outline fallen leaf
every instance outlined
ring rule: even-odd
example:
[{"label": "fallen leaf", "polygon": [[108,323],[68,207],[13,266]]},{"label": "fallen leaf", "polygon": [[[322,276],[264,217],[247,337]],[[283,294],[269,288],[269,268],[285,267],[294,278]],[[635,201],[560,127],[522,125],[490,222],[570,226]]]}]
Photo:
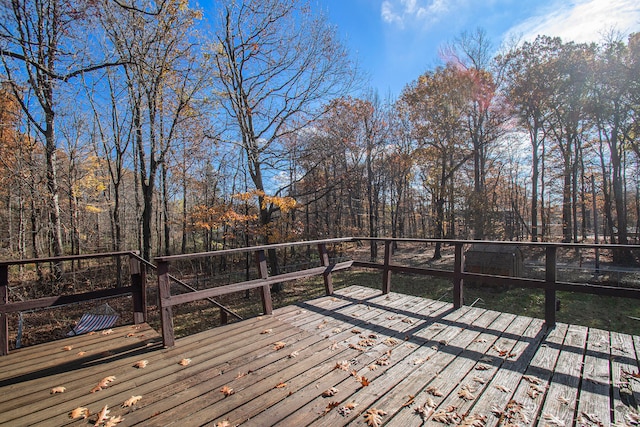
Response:
[{"label": "fallen leaf", "polygon": [[362,331],[356,328],[355,328],[351,330],[351,333],[356,334],[361,334],[362,332]]},{"label": "fallen leaf", "polygon": [[378,366],[376,364],[372,364],[368,366],[368,368],[370,371],[374,371],[377,370]]},{"label": "fallen leaf", "polygon": [[66,345],[68,346],[64,346],[62,349],[65,351],[70,351],[74,348],[73,347],[72,345]]},{"label": "fallen leaf", "polygon": [[359,346],[367,347],[374,346],[376,345],[376,341],[374,339],[368,338],[367,338],[360,340],[358,343]]},{"label": "fallen leaf", "polygon": [[141,369],[146,368],[149,363],[149,361],[147,360],[139,360],[132,366],[135,368]]},{"label": "fallen leaf", "polygon": [[464,419],[460,425],[462,427],[484,427],[486,424],[486,416],[482,415],[474,414],[464,418]]},{"label": "fallen leaf", "polygon": [[338,343],[334,341],[333,343],[332,341],[332,344],[330,348],[330,351],[333,351],[337,349],[338,347]]},{"label": "fallen leaf", "polygon": [[337,334],[342,332],[343,331],[339,328],[334,328],[332,331],[332,333]]},{"label": "fallen leaf", "polygon": [[113,333],[113,330],[112,329],[108,329],[103,331],[100,333],[103,335],[109,335]]},{"label": "fallen leaf", "polygon": [[349,344],[349,348],[355,349],[355,350],[363,352],[365,351],[365,348],[362,347],[351,343]]},{"label": "fallen leaf", "polygon": [[95,387],[90,390],[90,393],[95,393],[102,390],[102,387],[100,385],[96,385]]},{"label": "fallen leaf", "polygon": [[428,386],[425,391],[429,394],[430,394],[437,397],[442,397],[443,395],[443,393],[438,389],[434,386]]},{"label": "fallen leaf", "polygon": [[125,338],[127,338],[135,336],[135,333],[131,332],[127,334],[126,333]]},{"label": "fallen leaf", "polygon": [[387,414],[385,411],[375,408],[371,408],[366,411],[364,415],[364,419],[368,426],[373,427],[380,427],[382,423],[382,419],[381,417]]},{"label": "fallen leaf", "polygon": [[390,362],[387,356],[377,359],[375,363],[380,366],[387,366],[391,363]]},{"label": "fallen leaf", "polygon": [[483,378],[478,376],[474,376],[472,379],[473,381],[478,383],[481,384],[485,384],[486,380]]},{"label": "fallen leaf", "polygon": [[551,425],[560,426],[558,427],[563,427],[565,426],[565,422],[561,419],[554,415],[549,413],[546,413],[543,415],[545,420]]},{"label": "fallen leaf", "polygon": [[495,388],[502,392],[506,393],[510,393],[512,390],[509,388],[502,385],[496,385]]},{"label": "fallen leaf", "polygon": [[98,426],[102,423],[107,420],[107,416],[110,411],[109,412],[108,407],[106,404],[99,413],[98,412],[96,423],[95,421],[94,427]]},{"label": "fallen leaf", "polygon": [[316,328],[319,329],[321,329],[325,327],[327,323],[327,320],[322,321],[320,324],[318,324]]},{"label": "fallen leaf", "polygon": [[131,396],[130,398],[123,402],[122,407],[130,407],[136,404],[137,404],[138,401],[141,400],[142,396],[138,395],[139,396]]},{"label": "fallen leaf", "polygon": [[557,399],[559,402],[565,405],[569,405],[570,403],[569,399],[566,399],[568,398],[562,396],[558,396]]},{"label": "fallen leaf", "polygon": [[274,344],[273,349],[277,351],[283,348],[287,345],[285,342],[279,341],[275,343]]},{"label": "fallen leaf", "polygon": [[415,397],[414,395],[410,395],[409,394],[408,399],[402,406],[402,407],[406,407],[412,405],[415,401]]},{"label": "fallen leaf", "polygon": [[343,406],[338,409],[338,413],[343,417],[349,415],[350,413],[357,405],[355,402],[351,402]]},{"label": "fallen leaf", "polygon": [[484,338],[479,338],[473,341],[475,343],[485,343],[488,341]]},{"label": "fallen leaf", "polygon": [[370,381],[365,377],[363,375],[360,380],[362,386],[365,387],[369,386],[370,385]]},{"label": "fallen leaf", "polygon": [[343,361],[337,362],[334,368],[335,369],[339,369],[344,371],[348,371],[350,367],[350,362],[345,360]]},{"label": "fallen leaf", "polygon": [[183,358],[177,363],[182,366],[186,366],[190,364],[191,363],[191,359],[189,358]]},{"label": "fallen leaf", "polygon": [[338,393],[338,389],[334,387],[331,387],[323,392],[322,395],[324,397],[329,397],[333,396]]},{"label": "fallen leaf", "polygon": [[384,344],[390,347],[396,346],[398,343],[398,341],[396,339],[392,338],[389,337],[383,341]]},{"label": "fallen leaf", "polygon": [[449,407],[439,411],[434,414],[432,418],[435,421],[443,423],[448,425],[451,424],[458,424],[462,418],[455,411],[455,407]]},{"label": "fallen leaf", "polygon": [[266,329],[261,332],[261,334],[268,334],[272,333],[272,329],[268,328],[270,329]]},{"label": "fallen leaf", "polygon": [[334,408],[339,406],[340,404],[339,402],[335,401],[331,401],[326,407],[324,411],[323,416],[327,414],[329,412]]},{"label": "fallen leaf", "polygon": [[287,383],[283,382],[281,382],[277,384],[274,388],[285,388],[287,385]]},{"label": "fallen leaf", "polygon": [[462,389],[458,391],[458,397],[459,397],[467,401],[470,401],[475,399],[475,397],[469,389],[463,387]]},{"label": "fallen leaf", "polygon": [[242,378],[247,375],[247,373],[239,372],[238,371],[237,377],[236,375],[235,379],[239,379]]},{"label": "fallen leaf", "polygon": [[482,371],[491,369],[491,367],[487,365],[483,364],[479,364],[475,366],[475,369],[478,370]]},{"label": "fallen leaf", "polygon": [[288,357],[291,358],[296,358],[299,354],[299,352],[297,351],[292,351],[294,352],[290,353]]},{"label": "fallen leaf", "polygon": [[224,420],[216,423],[216,427],[231,427],[231,425],[229,421],[228,420]]},{"label": "fallen leaf", "polygon": [[86,354],[86,351],[80,351],[75,355],[80,356],[82,356]]},{"label": "fallen leaf", "polygon": [[69,414],[69,418],[74,419],[80,418],[81,417],[85,419],[90,415],[89,412],[88,408],[84,407],[79,407],[72,410]]},{"label": "fallen leaf", "polygon": [[100,387],[103,388],[109,387],[108,386],[111,382],[115,381],[116,377],[114,376],[108,376],[104,378],[98,383],[99,388]]},{"label": "fallen leaf", "polygon": [[589,422],[595,424],[599,426],[603,426],[602,420],[601,422],[596,414],[590,413],[581,412],[581,417],[586,419]]},{"label": "fallen leaf", "polygon": [[58,387],[54,387],[50,390],[50,394],[64,393],[66,390],[66,388],[62,386],[56,386]]},{"label": "fallen leaf", "polygon": [[418,365],[423,364],[427,359],[428,361],[428,357],[426,358],[414,358],[413,361],[413,365]]},{"label": "fallen leaf", "polygon": [[401,322],[411,324],[413,323],[413,320],[409,318],[405,318],[401,320],[403,321]]},{"label": "fallen leaf", "polygon": [[529,375],[525,375],[524,374],[523,379],[532,384],[538,385],[542,384],[542,380],[534,376]]},{"label": "fallen leaf", "polygon": [[222,392],[224,396],[227,397],[235,393],[235,392],[232,387],[231,389],[229,386],[225,385],[220,390],[221,394]]},{"label": "fallen leaf", "polygon": [[119,416],[111,417],[105,422],[104,427],[113,427],[118,424],[125,420],[123,419],[121,415],[117,415]]}]

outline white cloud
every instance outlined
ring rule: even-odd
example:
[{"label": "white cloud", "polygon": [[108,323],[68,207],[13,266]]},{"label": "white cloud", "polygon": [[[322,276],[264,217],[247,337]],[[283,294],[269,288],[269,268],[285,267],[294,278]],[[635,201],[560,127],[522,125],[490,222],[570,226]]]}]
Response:
[{"label": "white cloud", "polygon": [[559,36],[564,41],[585,42],[600,41],[607,32],[612,30],[627,34],[637,30],[640,25],[640,5],[637,0],[576,0],[572,1],[560,0],[555,0],[549,7],[518,25],[509,30],[507,37],[511,35],[520,36],[525,40],[533,40],[538,35]]},{"label": "white cloud", "polygon": [[444,15],[449,12],[452,2],[449,0],[383,0],[381,7],[381,16],[384,21],[388,23],[397,25],[402,28],[408,23],[418,21],[423,22],[428,20],[433,21],[437,21]]}]

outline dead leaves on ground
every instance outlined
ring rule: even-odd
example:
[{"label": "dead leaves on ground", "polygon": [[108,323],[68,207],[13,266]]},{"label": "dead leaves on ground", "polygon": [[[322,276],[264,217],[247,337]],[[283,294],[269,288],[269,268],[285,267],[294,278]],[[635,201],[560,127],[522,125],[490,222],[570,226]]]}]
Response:
[{"label": "dead leaves on ground", "polygon": [[54,394],[63,393],[66,391],[66,388],[62,386],[55,386],[57,387],[53,387],[50,391],[50,394]]},{"label": "dead leaves on ground", "polygon": [[333,387],[331,387],[323,392],[322,395],[324,397],[331,397],[337,394],[339,390],[337,388]]},{"label": "dead leaves on ground", "polygon": [[115,381],[116,377],[114,376],[107,376],[102,379],[90,392],[93,393],[100,391],[103,389],[107,388],[110,384],[111,382]]},{"label": "dead leaves on ground", "polygon": [[458,392],[458,397],[464,400],[468,401],[475,400],[476,396],[474,395],[475,389],[474,389],[469,386],[465,384],[461,388]]},{"label": "dead leaves on ground", "polygon": [[177,363],[182,366],[186,366],[190,364],[191,363],[191,359],[189,358],[183,358]]},{"label": "dead leaves on ground", "polygon": [[458,424],[463,420],[460,416],[456,411],[457,407],[450,405],[449,406],[434,413],[432,419],[435,421],[449,425],[452,424]]},{"label": "dead leaves on ground", "polygon": [[129,407],[133,406],[139,402],[142,398],[143,397],[139,395],[137,396],[131,396],[130,398],[123,402],[122,407]]},{"label": "dead leaves on ground", "polygon": [[83,418],[84,419],[88,418],[90,415],[88,408],[84,407],[79,407],[74,409],[68,414],[71,419]]},{"label": "dead leaves on ground", "polygon": [[561,419],[558,417],[554,415],[549,413],[545,413],[543,416],[546,422],[550,425],[561,427],[565,427],[565,422]]},{"label": "dead leaves on ground", "polygon": [[235,392],[232,388],[225,385],[220,390],[221,394],[222,392],[224,396],[227,397],[235,393]]},{"label": "dead leaves on ground", "polygon": [[428,386],[425,391],[429,394],[436,397],[441,397],[445,395],[439,390],[439,389],[434,386]]},{"label": "dead leaves on ground", "polygon": [[273,344],[273,350],[277,351],[282,349],[283,348],[287,345],[285,342],[279,341]]},{"label": "dead leaves on ground", "polygon": [[145,368],[148,364],[149,363],[148,360],[141,360],[137,362],[133,365],[136,368],[141,369]]},{"label": "dead leaves on ground", "polygon": [[369,408],[363,416],[368,426],[373,427],[380,427],[382,423],[382,416],[387,415],[385,411],[375,408]]},{"label": "dead leaves on ground", "polygon": [[337,362],[334,368],[335,369],[339,369],[344,371],[348,371],[351,365],[351,364],[349,361],[345,360],[343,361]]}]

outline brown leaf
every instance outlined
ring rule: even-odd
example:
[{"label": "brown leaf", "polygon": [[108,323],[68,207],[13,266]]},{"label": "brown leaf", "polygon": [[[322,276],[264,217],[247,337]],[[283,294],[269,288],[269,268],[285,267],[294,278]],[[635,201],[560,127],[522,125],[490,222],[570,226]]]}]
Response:
[{"label": "brown leaf", "polygon": [[333,396],[338,393],[338,389],[334,387],[331,387],[323,392],[322,395],[324,397],[329,397]]},{"label": "brown leaf", "polygon": [[105,422],[104,427],[113,427],[123,421],[124,421],[124,417],[123,419],[121,415],[117,415],[119,416],[111,417]]},{"label": "brown leaf", "polygon": [[458,391],[458,396],[463,399],[469,401],[473,400],[475,399],[475,395],[473,395],[470,390],[466,388],[462,388],[462,389]]},{"label": "brown leaf", "polygon": [[338,362],[337,362],[334,368],[335,369],[339,369],[344,371],[348,371],[350,367],[350,362],[346,360]]},{"label": "brown leaf", "polygon": [[177,363],[182,366],[186,366],[190,364],[191,363],[191,359],[189,358],[183,358]]},{"label": "brown leaf", "polygon": [[325,408],[323,416],[327,414],[329,412],[334,408],[339,406],[340,404],[339,402],[335,401],[331,401]]},{"label": "brown leaf", "polygon": [[227,397],[235,393],[235,391],[231,388],[229,386],[225,385],[220,390],[220,392],[224,394],[225,397]]},{"label": "brown leaf", "polygon": [[102,388],[99,384],[97,385],[89,391],[91,392],[89,393],[94,393],[102,390]]},{"label": "brown leaf", "polygon": [[239,379],[247,375],[247,373],[238,372],[237,377],[236,375],[235,379]]},{"label": "brown leaf", "polygon": [[148,365],[148,361],[146,360],[141,360],[137,362],[133,365],[133,366],[139,369],[143,369],[144,368]]},{"label": "brown leaf", "polygon": [[216,427],[231,427],[231,425],[229,421],[228,420],[224,420],[216,423]]},{"label": "brown leaf", "polygon": [[363,352],[365,351],[365,348],[359,346],[351,343],[349,344],[349,348],[355,349],[355,350]]},{"label": "brown leaf", "polygon": [[370,371],[374,371],[377,370],[378,366],[374,364],[372,364],[368,366],[368,368]]},{"label": "brown leaf", "polygon": [[75,355],[80,356],[82,356],[86,354],[86,351],[80,351]]},{"label": "brown leaf", "polygon": [[350,414],[350,412],[358,405],[354,402],[351,402],[343,406],[338,409],[338,413],[342,416],[346,416]]},{"label": "brown leaf", "polygon": [[443,395],[443,393],[438,389],[434,386],[428,386],[425,391],[429,394],[430,394],[437,397],[442,397]]},{"label": "brown leaf", "polygon": [[107,420],[107,416],[110,411],[109,412],[108,407],[106,404],[99,413],[98,412],[96,423],[95,421],[94,427],[98,426]]},{"label": "brown leaf", "polygon": [[84,407],[79,407],[72,410],[69,414],[69,418],[74,419],[80,418],[81,417],[85,419],[90,415],[89,412],[88,408]]},{"label": "brown leaf", "polygon": [[274,388],[285,388],[287,385],[287,383],[283,382],[281,382],[277,384]]},{"label": "brown leaf", "polygon": [[532,384],[538,385],[542,384],[542,380],[536,377],[529,375],[525,375],[524,374],[523,379]]},{"label": "brown leaf", "polygon": [[565,426],[565,422],[561,419],[558,417],[554,415],[549,413],[546,413],[543,415],[545,420],[551,425],[554,425],[559,427],[563,427]]},{"label": "brown leaf", "polygon": [[396,339],[392,338],[388,337],[390,338],[387,338],[382,342],[386,345],[390,347],[396,346],[398,343],[398,341]]},{"label": "brown leaf", "polygon": [[135,333],[131,332],[129,334],[128,332],[125,336],[125,338],[129,338],[135,336]]},{"label": "brown leaf", "polygon": [[569,399],[563,396],[558,396],[557,399],[559,402],[565,405],[569,405],[570,403]]},{"label": "brown leaf", "polygon": [[362,385],[362,387],[366,387],[370,385],[370,381],[365,377],[363,377],[365,376],[361,377],[360,381]]},{"label": "brown leaf", "polygon": [[382,419],[381,417],[387,414],[385,411],[375,408],[371,408],[366,411],[364,415],[364,419],[368,426],[373,427],[380,427],[382,423]]},{"label": "brown leaf", "polygon": [[112,329],[108,329],[103,331],[100,333],[103,335],[109,335],[113,333],[113,330]]},{"label": "brown leaf", "polygon": [[408,399],[402,406],[402,407],[406,407],[412,405],[415,401],[415,397],[414,395],[410,395],[409,394]]},{"label": "brown leaf", "polygon": [[462,426],[467,427],[484,427],[486,423],[486,416],[482,415],[475,414],[473,415],[467,416],[460,425],[462,427]]},{"label": "brown leaf", "polygon": [[65,351],[70,351],[74,348],[73,347],[72,345],[66,345],[68,346],[64,346],[62,349]]},{"label": "brown leaf", "polygon": [[491,367],[487,365],[483,364],[479,364],[475,366],[475,369],[478,370],[482,371],[491,369]]},{"label": "brown leaf", "polygon": [[483,378],[478,376],[474,376],[472,379],[473,381],[478,383],[481,384],[485,384],[486,380]]},{"label": "brown leaf", "polygon": [[290,353],[288,357],[291,358],[296,358],[299,354],[299,352],[297,351],[292,351],[294,352]]},{"label": "brown leaf", "polygon": [[107,376],[100,381],[98,385],[99,387],[104,388],[108,387],[108,386],[111,382],[115,381],[116,377],[114,376]]},{"label": "brown leaf", "polygon": [[56,386],[58,387],[54,387],[50,390],[50,394],[64,393],[66,390],[66,388],[62,386]]},{"label": "brown leaf", "polygon": [[141,400],[142,396],[138,395],[139,396],[131,396],[130,398],[123,402],[122,407],[130,407],[136,404],[137,404],[138,401]]},{"label": "brown leaf", "polygon": [[275,343],[274,342],[273,350],[277,351],[283,348],[287,345],[285,342],[279,341]]},{"label": "brown leaf", "polygon": [[362,331],[356,328],[355,328],[350,331],[354,334],[360,334]]},{"label": "brown leaf", "polygon": [[261,334],[268,334],[272,333],[272,329],[268,328],[270,329],[266,329],[261,332]]},{"label": "brown leaf", "polygon": [[495,388],[502,392],[506,393],[510,393],[512,390],[509,388],[502,385],[496,385]]}]

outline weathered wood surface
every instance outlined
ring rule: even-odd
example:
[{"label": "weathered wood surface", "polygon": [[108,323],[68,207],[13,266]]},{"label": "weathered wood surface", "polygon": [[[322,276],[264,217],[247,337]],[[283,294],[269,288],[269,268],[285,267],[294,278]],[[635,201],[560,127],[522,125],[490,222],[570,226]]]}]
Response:
[{"label": "weathered wood surface", "polygon": [[[0,425],[84,426],[95,423],[97,414],[106,404],[112,416],[123,416],[122,426],[208,425],[281,426],[315,426],[366,425],[364,414],[374,407],[387,413],[380,418],[384,425],[405,427],[422,425],[443,426],[434,416],[448,413],[460,422],[480,419],[485,426],[514,425],[599,425],[630,425],[640,393],[638,374],[639,337],[561,323],[548,332],[542,320],[466,306],[456,310],[452,304],[394,293],[385,294],[369,288],[351,286],[324,297],[275,310],[273,315],[245,320],[177,340],[174,348],[162,348],[160,336],[146,324],[116,328],[108,335],[96,333],[18,350],[0,360]],[[88,419],[71,420],[68,415],[75,407],[87,407],[91,413]],[[103,377],[116,376],[104,389],[90,393]],[[136,404],[126,408],[121,405],[132,396],[142,396]],[[50,394],[52,387],[65,386],[65,393]],[[142,370],[133,365],[142,359],[149,362]],[[332,388],[338,391],[325,398],[323,392]],[[186,367],[179,364],[184,357],[192,360]],[[416,410],[419,406],[427,416],[424,421]],[[276,351],[276,343],[284,343],[284,347]],[[228,396],[220,390],[231,389]]]}]

